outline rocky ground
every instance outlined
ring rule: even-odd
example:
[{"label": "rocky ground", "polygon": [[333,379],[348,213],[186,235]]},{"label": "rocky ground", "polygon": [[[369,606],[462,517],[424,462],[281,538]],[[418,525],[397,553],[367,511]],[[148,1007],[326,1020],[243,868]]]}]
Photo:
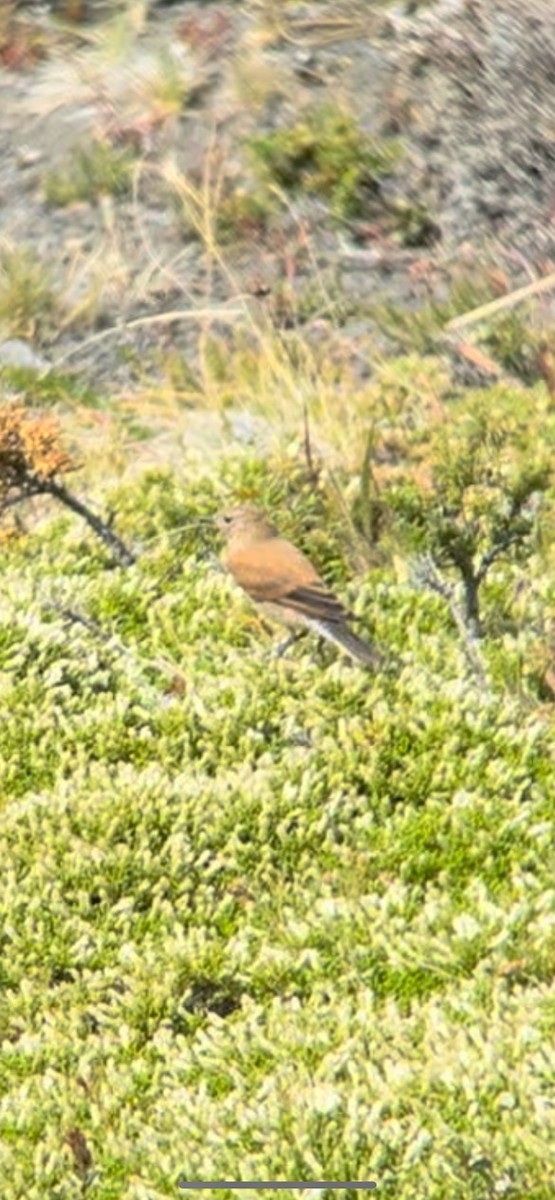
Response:
[{"label": "rocky ground", "polygon": [[[57,297],[57,318],[27,330],[4,313],[4,338],[21,335],[42,360],[80,370],[95,389],[131,391],[145,371],[158,375],[160,356],[177,353],[194,368],[200,328],[210,313],[211,328],[232,337],[247,308],[285,326],[298,323],[319,338],[331,323],[354,340],[377,334],[373,304],[388,302],[407,312],[446,296],[456,272],[486,279],[491,296],[530,282],[554,269],[555,252],[555,8],[545,0],[440,0],[436,3],[374,4],[353,0],[307,4],[184,3],[89,7],[86,21],[71,25],[46,6],[20,5],[14,17],[24,45],[30,28],[39,34],[38,56],[6,52],[0,75],[0,236],[4,247],[28,248],[47,273]],[[323,103],[352,110],[364,131],[384,144],[399,143],[403,153],[368,204],[368,213],[337,222],[323,199],[299,191],[283,196],[264,229],[240,220],[220,251],[210,244],[210,219],[219,195],[239,192],[252,178],[248,139],[291,125],[304,112]],[[70,154],[97,138],[134,154],[133,191],[120,197],[102,196],[60,207],[48,200],[48,177],[64,168]],[[8,348],[6,362],[24,353]]]}]

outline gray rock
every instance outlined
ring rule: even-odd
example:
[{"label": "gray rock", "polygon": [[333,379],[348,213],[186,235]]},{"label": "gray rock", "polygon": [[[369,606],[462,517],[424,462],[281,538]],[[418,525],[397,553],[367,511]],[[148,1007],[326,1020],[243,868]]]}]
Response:
[{"label": "gray rock", "polygon": [[41,356],[27,343],[19,339],[10,339],[0,343],[0,366],[18,367],[41,371],[49,367],[48,361]]}]

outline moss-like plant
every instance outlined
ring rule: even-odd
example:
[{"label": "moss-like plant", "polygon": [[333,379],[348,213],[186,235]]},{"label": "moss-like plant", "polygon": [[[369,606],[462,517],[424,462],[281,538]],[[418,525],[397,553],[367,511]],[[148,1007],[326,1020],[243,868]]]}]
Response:
[{"label": "moss-like plant", "polygon": [[[553,1122],[546,1100],[555,1017],[553,998],[553,723],[537,705],[531,712],[506,691],[492,702],[461,675],[460,650],[437,599],[408,589],[388,571],[353,580],[351,595],[362,619],[374,613],[384,643],[404,655],[403,671],[371,677],[301,644],[289,662],[272,662],[264,633],[236,590],[213,568],[194,522],[231,495],[264,503],[328,570],[342,550],[311,490],[274,460],[238,456],[201,475],[158,471],[121,485],[112,499],[127,532],[146,546],[135,571],[105,572],[60,518],[0,553],[1,849],[0,895],[2,1026],[0,1133],[5,1198],[175,1196],[179,1179],[375,1180],[386,1200],[516,1195],[552,1200]],[[159,658],[170,659],[181,673],[173,682],[157,668]],[[82,614],[83,621],[60,619],[57,602]]]},{"label": "moss-like plant", "polygon": [[400,149],[398,143],[379,141],[366,135],[351,114],[335,106],[323,105],[311,110],[295,125],[250,140],[251,155],[255,165],[267,182],[276,184],[281,188],[306,191],[321,196],[329,202],[335,215],[341,219],[365,217],[375,204],[380,180],[390,173],[399,159]]}]

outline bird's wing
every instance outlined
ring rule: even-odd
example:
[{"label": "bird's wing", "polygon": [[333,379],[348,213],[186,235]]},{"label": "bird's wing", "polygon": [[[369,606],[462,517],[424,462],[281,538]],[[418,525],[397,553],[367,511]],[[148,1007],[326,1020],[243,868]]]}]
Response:
[{"label": "bird's wing", "polygon": [[324,582],[308,586],[303,586],[295,588],[284,596],[282,602],[299,613],[315,620],[321,620],[331,622],[343,622],[347,616],[345,608],[338,599],[327,587]]},{"label": "bird's wing", "polygon": [[326,585],[305,555],[290,543],[283,539],[274,538],[251,546],[230,549],[224,557],[225,564],[243,589],[257,602],[281,604],[305,616],[332,621],[342,621],[346,615],[343,606]]}]

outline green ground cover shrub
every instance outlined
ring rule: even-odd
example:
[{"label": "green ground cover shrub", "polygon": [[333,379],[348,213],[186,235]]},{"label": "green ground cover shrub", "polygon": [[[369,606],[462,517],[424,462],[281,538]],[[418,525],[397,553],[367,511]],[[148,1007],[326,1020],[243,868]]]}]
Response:
[{"label": "green ground cover shrub", "polygon": [[312,109],[295,125],[253,138],[250,145],[252,160],[267,181],[286,189],[302,189],[325,198],[340,219],[366,216],[370,206],[376,197],[379,180],[390,173],[399,159],[401,151],[396,143],[379,141],[366,135],[351,114],[334,105],[320,105]]},{"label": "green ground cover shrub", "polygon": [[[308,486],[299,470],[277,479],[273,465],[241,459],[224,464],[221,475],[183,481],[156,471],[112,495],[120,530],[143,554],[130,570],[107,569],[105,552],[69,514],[4,547],[0,563],[1,960],[0,1164],[6,1197],[150,1198],[176,1196],[178,1178],[376,1179],[380,1194],[397,1199],[526,1195],[548,1200],[555,1167],[554,1117],[550,1101],[554,1064],[553,718],[523,679],[520,664],[534,631],[485,640],[484,654],[495,679],[519,671],[520,689],[481,690],[469,672],[450,614],[437,596],[410,586],[388,565],[350,581],[338,527],[321,489]],[[214,536],[194,524],[231,495],[277,505],[286,529],[311,549],[392,661],[375,677],[307,641],[282,662],[270,658],[271,638],[231,583],[214,568]],[[81,1130],[93,1163],[79,1175],[66,1136]],[[553,603],[543,568],[528,562],[533,594]],[[515,565],[499,562],[492,590],[514,579]],[[61,609],[86,616],[89,627],[63,616]]]}]

